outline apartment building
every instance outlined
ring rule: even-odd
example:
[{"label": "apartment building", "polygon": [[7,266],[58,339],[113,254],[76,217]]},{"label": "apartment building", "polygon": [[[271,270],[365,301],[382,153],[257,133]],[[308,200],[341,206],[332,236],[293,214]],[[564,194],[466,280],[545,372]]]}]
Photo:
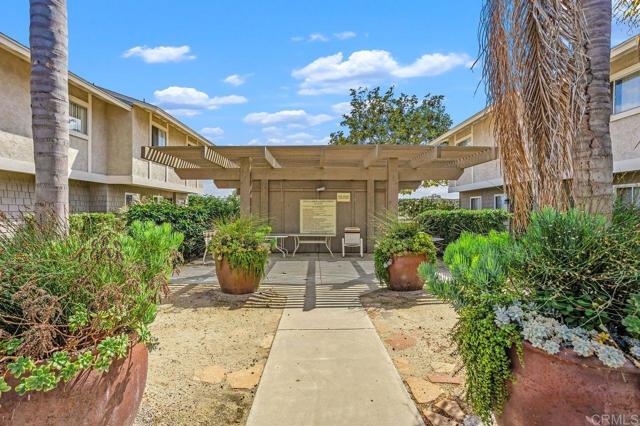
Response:
[{"label": "apartment building", "polygon": [[[198,181],[185,181],[180,179],[171,168],[143,160],[141,156],[142,147],[147,145],[204,146],[212,143],[158,107],[94,85],[69,72],[69,119],[70,137],[69,160],[69,197],[71,212],[110,212],[142,199],[167,199],[177,203],[184,203],[190,193],[202,193],[202,184]],[[33,204],[35,176],[31,120],[30,93],[30,55],[27,47],[0,33],[0,211],[16,216],[31,210]]]},{"label": "apartment building", "polygon": [[[640,202],[640,35],[637,35],[614,47],[611,53],[611,75],[612,97],[611,135],[614,164],[614,182],[617,195],[628,201]],[[449,182],[449,192],[460,192],[460,207],[471,209],[494,208],[508,208],[508,201],[503,189],[503,183],[499,159],[466,169],[458,180]],[[494,118],[489,110],[485,109],[470,117],[431,143],[438,145],[463,146],[496,146],[492,131],[492,122]]]}]

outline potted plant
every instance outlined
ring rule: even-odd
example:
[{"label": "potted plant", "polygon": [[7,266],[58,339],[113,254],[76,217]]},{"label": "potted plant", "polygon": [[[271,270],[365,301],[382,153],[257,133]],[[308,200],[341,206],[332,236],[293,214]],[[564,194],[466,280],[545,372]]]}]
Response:
[{"label": "potted plant", "polygon": [[423,281],[417,274],[417,269],[420,264],[425,262],[436,263],[436,250],[430,235],[420,231],[417,224],[412,221],[400,221],[396,219],[388,219],[381,228],[381,236],[377,239],[374,250],[375,273],[380,282],[385,284],[393,291],[411,291],[423,289]]},{"label": "potted plant", "polygon": [[216,232],[209,244],[209,250],[215,259],[216,273],[221,289],[224,293],[235,294],[245,294],[257,291],[261,280],[263,278],[271,249],[271,245],[267,238],[271,228],[258,219],[246,215],[232,220],[224,220],[217,222],[215,226]]},{"label": "potted plant", "polygon": [[640,300],[638,284],[640,275],[640,215],[637,209],[618,205],[612,221],[574,210],[564,213],[548,209],[531,215],[529,227],[524,234],[512,239],[508,234],[493,234],[487,237],[466,234],[447,248],[444,259],[451,271],[453,280],[443,282],[431,265],[420,266],[420,272],[431,292],[452,302],[460,317],[453,334],[467,371],[467,398],[478,415],[488,422],[493,412],[499,424],[504,426],[561,424],[566,425],[602,424],[604,416],[617,416],[616,421],[626,421],[640,411]]},{"label": "potted plant", "polygon": [[107,425],[129,425],[133,423],[145,387],[147,370],[147,346],[155,343],[147,327],[155,317],[159,294],[166,286],[183,235],[174,233],[169,225],[157,226],[151,223],[133,223],[128,231],[102,230],[88,233],[74,230],[67,236],[51,226],[28,224],[21,227],[5,220],[2,224],[8,231],[0,235],[0,424]]}]

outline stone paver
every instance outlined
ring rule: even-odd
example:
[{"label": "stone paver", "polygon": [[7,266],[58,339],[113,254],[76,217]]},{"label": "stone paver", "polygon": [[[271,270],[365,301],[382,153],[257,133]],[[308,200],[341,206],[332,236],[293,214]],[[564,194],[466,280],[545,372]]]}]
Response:
[{"label": "stone paver", "polygon": [[328,260],[324,257],[299,255],[292,259],[279,260],[272,267],[263,285],[287,296],[287,302],[247,422],[248,426],[306,425],[327,426],[357,425],[378,426],[415,426],[424,425],[422,418],[406,390],[391,360],[359,300],[360,294],[378,288],[373,273],[373,261],[356,258]]}]

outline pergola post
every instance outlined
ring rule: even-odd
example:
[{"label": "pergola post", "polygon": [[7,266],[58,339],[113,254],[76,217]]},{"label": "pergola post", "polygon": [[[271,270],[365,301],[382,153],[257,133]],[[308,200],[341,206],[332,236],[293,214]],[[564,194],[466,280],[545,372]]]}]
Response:
[{"label": "pergola post", "polygon": [[387,210],[397,215],[398,209],[399,185],[398,170],[398,158],[389,158],[387,161]]},{"label": "pergola post", "polygon": [[250,214],[251,198],[251,158],[242,158],[240,161],[240,213],[242,216],[246,216]]},{"label": "pergola post", "polygon": [[269,211],[269,179],[261,179],[261,187],[260,192],[261,196],[260,205],[260,214],[263,219],[268,219]]},{"label": "pergola post", "polygon": [[375,216],[374,212],[375,208],[375,182],[372,178],[367,180],[366,195],[366,204],[367,220],[366,224],[367,228],[367,242],[366,246],[367,252],[372,252],[375,242]]}]

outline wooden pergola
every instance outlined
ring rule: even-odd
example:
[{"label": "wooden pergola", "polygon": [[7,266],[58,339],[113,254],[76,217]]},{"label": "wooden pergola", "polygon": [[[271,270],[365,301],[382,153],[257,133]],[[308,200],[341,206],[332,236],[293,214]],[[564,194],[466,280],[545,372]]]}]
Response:
[{"label": "wooden pergola", "polygon": [[491,147],[462,147],[410,145],[328,145],[322,146],[187,146],[142,147],[142,158],[171,167],[182,180],[213,180],[217,188],[234,188],[239,190],[241,213],[249,213],[252,182],[257,181],[264,187],[270,180],[367,181],[368,192],[372,193],[374,181],[387,181],[387,209],[397,212],[398,196],[400,189],[416,189],[423,180],[454,180],[459,178],[465,168],[497,159],[496,149]]},{"label": "wooden pergola", "polygon": [[179,177],[186,180],[213,180],[217,188],[233,188],[239,190],[241,213],[258,215],[266,218],[275,226],[274,231],[289,233],[300,232],[298,210],[300,200],[333,197],[351,192],[350,212],[345,211],[341,202],[337,220],[341,225],[364,227],[368,251],[372,249],[374,242],[374,216],[384,210],[397,212],[399,192],[406,189],[417,189],[423,180],[457,180],[466,168],[498,158],[496,149],[491,147],[470,147],[387,145],[326,145],[318,146],[189,146],[142,147],[142,158],[173,168]]}]

